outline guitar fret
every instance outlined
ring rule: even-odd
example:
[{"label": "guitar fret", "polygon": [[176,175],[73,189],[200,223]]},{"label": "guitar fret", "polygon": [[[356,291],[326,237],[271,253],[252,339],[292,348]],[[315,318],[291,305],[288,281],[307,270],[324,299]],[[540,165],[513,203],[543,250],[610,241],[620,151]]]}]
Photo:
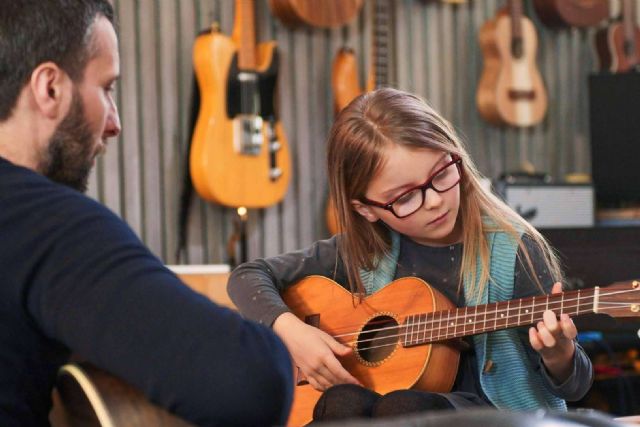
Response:
[{"label": "guitar fret", "polygon": [[487,319],[487,309],[488,308],[484,307],[484,313],[483,326],[482,330],[484,333],[487,329],[486,323]]},{"label": "guitar fret", "polygon": [[424,321],[422,324],[422,341],[420,342],[425,342],[427,341],[426,336],[427,332],[427,328],[429,329],[431,341],[433,338],[433,326],[428,324],[431,322],[430,317],[431,319],[435,316],[431,313],[427,314],[424,314]]},{"label": "guitar fret", "polygon": [[468,308],[466,305],[464,308],[464,316],[462,320],[463,324],[463,335],[466,335],[467,317]]},{"label": "guitar fret", "polygon": [[577,294],[577,298],[576,311],[575,315],[577,315],[579,314],[580,302],[580,289],[578,289]]},{"label": "guitar fret", "polygon": [[520,320],[522,308],[522,299],[519,299],[519,300],[518,314],[517,325],[521,325]]},{"label": "guitar fret", "polygon": [[534,319],[535,305],[535,294],[532,299],[531,313],[531,317],[530,322],[532,324],[534,323]]},{"label": "guitar fret", "polygon": [[549,296],[546,296],[545,312],[546,311],[549,309]]}]

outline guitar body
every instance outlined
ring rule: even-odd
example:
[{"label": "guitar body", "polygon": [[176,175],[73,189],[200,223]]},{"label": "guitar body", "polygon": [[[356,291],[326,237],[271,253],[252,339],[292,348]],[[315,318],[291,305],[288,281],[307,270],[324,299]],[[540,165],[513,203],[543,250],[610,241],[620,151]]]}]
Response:
[{"label": "guitar body", "polygon": [[[355,348],[353,354],[339,359],[344,367],[366,387],[382,394],[395,390],[412,388],[437,392],[447,392],[451,390],[458,369],[459,351],[449,345],[437,343],[404,347],[400,341],[403,335],[394,328],[405,320],[408,315],[454,308],[446,298],[421,280],[416,278],[404,278],[396,280],[357,304],[350,292],[330,279],[319,276],[309,276],[285,291],[283,298],[288,307],[301,319],[334,336],[340,341]],[[311,421],[313,409],[321,394],[306,383],[295,387],[293,406],[288,425],[301,426]],[[366,334],[373,326],[380,327],[381,321],[390,336]],[[353,343],[357,335],[359,342]],[[378,348],[368,350],[368,346]]]},{"label": "guitar body", "polygon": [[331,28],[347,24],[354,19],[362,6],[364,0],[269,0],[269,6],[276,17],[290,27],[296,27],[304,24],[324,28]]},{"label": "guitar body", "polygon": [[92,366],[85,364],[70,364],[62,367],[60,371],[54,395],[54,415],[51,420],[53,427],[143,427],[151,426],[164,427],[188,427],[193,425],[180,419],[166,411],[149,403],[141,392],[131,387],[120,380]]},{"label": "guitar body", "polygon": [[349,48],[344,47],[339,50],[334,60],[332,70],[332,89],[334,97],[334,104],[336,114],[344,108],[354,99],[366,91],[370,91],[374,90],[375,84],[373,73],[369,73],[369,77],[365,89],[360,86],[358,75],[359,73],[356,56],[353,50]]},{"label": "guitar body", "polygon": [[[190,167],[193,184],[198,193],[206,200],[231,207],[263,208],[272,205],[282,200],[286,193],[290,177],[290,159],[284,130],[275,113],[275,90],[277,74],[277,53],[275,42],[258,43],[256,55],[258,64],[256,71],[260,116],[247,116],[242,113],[243,104],[252,103],[253,99],[243,100],[239,88],[240,81],[237,63],[237,47],[232,39],[215,31],[198,37],[194,46],[194,65],[201,96],[201,105],[193,136],[190,158]],[[247,130],[247,120],[256,117],[262,124],[251,129],[253,141],[261,141],[248,148],[243,137]],[[279,169],[279,175],[274,178],[274,168]]]},{"label": "guitar body", "polygon": [[544,117],[548,103],[544,83],[535,63],[537,51],[537,36],[532,22],[526,17],[521,17],[523,54],[515,58],[512,53],[511,36],[511,18],[503,13],[495,19],[485,23],[480,31],[479,37],[483,55],[484,65],[477,91],[476,99],[479,110],[483,118],[493,124],[526,127],[539,123]]},{"label": "guitar body", "polygon": [[[354,99],[365,91],[361,87],[359,81],[357,59],[353,50],[344,46],[338,52],[334,60],[332,70],[332,88],[334,100],[334,107],[336,114],[344,108]],[[333,202],[329,199],[326,207],[325,218],[328,229],[331,235],[337,234],[339,230],[337,215]]]},{"label": "guitar body", "polygon": [[619,22],[611,25],[607,30],[607,40],[608,46],[611,56],[611,60],[610,71],[614,73],[622,73],[630,71],[640,63],[640,30],[634,25],[632,30],[633,44],[626,48],[626,44],[623,24]]},{"label": "guitar body", "polygon": [[338,234],[340,229],[336,209],[331,198],[328,198],[325,215],[325,219],[329,232],[333,235]]},{"label": "guitar body", "polygon": [[542,22],[546,25],[553,28],[572,27],[570,26],[583,27],[593,26],[609,17],[609,8],[607,0],[534,0],[534,7]]}]

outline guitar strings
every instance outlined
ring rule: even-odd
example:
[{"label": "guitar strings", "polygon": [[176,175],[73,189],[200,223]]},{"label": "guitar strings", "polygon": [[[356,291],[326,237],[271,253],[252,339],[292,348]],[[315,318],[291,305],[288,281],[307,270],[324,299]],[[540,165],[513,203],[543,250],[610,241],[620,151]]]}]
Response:
[{"label": "guitar strings", "polygon": [[[508,306],[499,310],[486,311],[485,313],[494,313],[496,314],[531,307],[539,308],[544,304],[546,305],[545,309],[541,312],[545,312],[549,304],[548,298],[552,295],[542,297],[547,299],[546,304],[544,302],[537,303],[533,302],[533,298],[527,299],[527,305],[516,305]],[[578,298],[569,298],[562,300],[555,298],[551,301],[551,305],[562,304],[563,314],[567,308],[576,308],[580,305],[564,305],[564,303],[570,303],[576,301],[580,304],[584,304],[590,300],[595,300],[595,295],[582,296],[578,295]],[[639,292],[640,290],[632,289],[599,294],[600,297],[633,292]],[[457,315],[447,319],[455,321],[461,319],[466,319],[472,315],[466,312],[464,315]],[[476,306],[467,306],[441,312],[458,312],[462,310],[472,309]],[[405,319],[410,316],[432,315],[432,317],[441,311],[435,312],[418,313],[405,316]],[[347,336],[361,333],[361,331],[356,332],[351,332],[333,335],[334,338]],[[384,327],[386,328],[371,329],[365,332],[376,332],[396,328],[397,326]],[[624,306],[632,303],[611,303],[599,301],[599,305],[608,304],[621,304]],[[501,301],[501,302],[489,304],[489,306],[498,306],[498,304],[503,304],[508,301]],[[382,320],[369,323],[369,324],[386,323],[389,321]],[[523,316],[530,316],[539,312],[534,311],[531,313],[527,313]],[[425,324],[430,322],[434,323],[441,320],[435,320],[427,322],[415,324]],[[346,326],[340,329],[352,329],[354,326]],[[509,301],[515,303],[522,301],[518,299]],[[511,315],[507,314],[507,319],[518,314]],[[484,313],[474,313],[475,317]],[[528,304],[530,299],[533,304]]]},{"label": "guitar strings", "polygon": [[[373,341],[380,341],[387,340],[391,338],[396,338],[406,335],[401,333],[396,335],[389,335],[378,338],[358,340],[344,343],[346,345],[353,346],[358,343]],[[426,344],[433,344],[442,343],[457,337],[448,337],[435,337],[439,339],[432,339],[418,343],[413,345]],[[364,351],[393,346],[397,346],[397,342],[390,343],[358,348],[358,351]],[[592,313],[592,310],[586,310],[578,313],[579,314],[585,314]],[[603,310],[598,313],[606,314]],[[612,307],[612,309],[618,309],[618,307]],[[482,333],[482,331],[475,333]],[[410,342],[409,346],[412,346]]]},{"label": "guitar strings", "polygon": [[[448,325],[443,327],[440,320],[417,322],[413,323],[411,327],[417,326],[418,327],[427,325],[431,323],[440,322],[440,326],[434,329],[412,330],[407,331],[393,335],[356,340],[345,343],[347,345],[352,345],[356,343],[375,341],[404,336],[412,336],[408,340],[410,346],[413,341],[418,341],[418,338],[413,338],[413,336],[419,337],[421,333],[424,334],[420,343],[416,342],[415,344],[444,341],[458,337],[456,328],[463,327],[463,333],[459,336],[473,335],[493,330],[498,320],[505,321],[505,325],[509,323],[509,319],[518,316],[514,315],[508,315],[507,317],[498,319],[488,319],[488,322],[494,321],[494,327],[485,327],[477,329],[474,327],[471,334],[467,334],[466,327],[469,326],[465,323],[461,325]],[[610,306],[602,308],[598,313],[607,314],[605,310],[617,310],[631,305],[627,303],[604,303]],[[367,331],[364,333],[371,332],[375,332],[383,330],[389,330],[400,329],[403,327],[399,325],[390,327]],[[593,309],[589,308],[581,311],[577,309],[574,315],[593,313]],[[511,324],[511,326],[522,326],[534,323],[530,322],[519,323]],[[432,331],[431,337],[426,340],[426,334],[427,330]],[[452,336],[447,332],[451,328],[455,328]],[[534,311],[531,315],[544,313],[544,311]],[[360,350],[366,350],[377,347],[367,347]],[[465,316],[459,316],[457,319],[469,317],[469,315]],[[444,335],[440,335],[441,330],[446,330]],[[355,335],[358,333],[344,334],[344,336],[351,335]],[[575,308],[579,306],[568,306],[568,308]],[[433,331],[438,332],[434,338]],[[481,322],[486,324],[487,320]]]},{"label": "guitar strings", "polygon": [[[416,331],[408,329],[406,325],[400,325],[368,330],[363,332],[369,334],[377,332],[398,330],[404,327],[405,331],[397,334],[352,341],[347,342],[346,345],[354,346],[354,344],[377,341],[386,340],[410,335],[412,337],[408,340],[409,346],[413,340],[414,334],[418,337],[423,334],[422,341],[426,340],[427,325],[432,325],[438,322],[440,326],[434,329],[430,329],[431,335],[428,342],[436,342],[448,340],[456,337],[456,330],[461,327],[463,328],[463,336],[467,335],[466,330],[467,325],[466,320],[476,317],[484,315],[485,319],[482,322],[486,325],[477,331],[474,324],[473,332],[471,335],[484,332],[487,322],[494,321],[494,327],[487,330],[495,329],[498,321],[509,323],[510,318],[517,318],[519,319],[523,317],[521,313],[511,315],[509,312],[515,310],[522,310],[521,300],[514,300],[513,302],[521,301],[517,309],[515,303],[513,306],[498,310],[496,305],[496,310],[482,313],[458,315],[447,318],[445,327],[442,326],[443,318],[436,320],[433,312],[413,315],[414,316],[433,315],[431,320],[420,321],[412,323],[411,328],[426,326],[421,330]],[[592,307],[582,310],[579,309],[582,300],[591,305],[595,305],[596,295],[590,295],[582,297],[577,293],[578,298],[571,298],[559,300],[555,298],[551,301],[552,309],[556,309],[561,308],[561,314],[569,311],[574,316],[581,314],[585,314],[594,312]],[[622,308],[631,307],[633,303],[621,302],[616,302],[598,301],[598,313],[607,314],[606,310],[618,310]],[[636,289],[626,289],[624,290],[614,291],[608,292],[604,291],[600,292],[599,297],[624,294],[639,291]],[[534,310],[530,313],[525,314],[524,317],[539,315],[548,309],[550,296],[546,296],[547,300],[545,305],[545,309],[541,311]],[[395,341],[391,343],[360,348],[357,350],[361,351],[397,345]],[[359,331],[334,336],[336,339],[348,336],[359,335],[363,331]],[[465,319],[465,323],[451,326],[450,322],[461,319]],[[533,304],[524,306],[524,308],[533,307],[540,308],[544,303]],[[507,317],[498,318],[497,313],[507,312]],[[487,313],[496,315],[496,317],[490,319],[486,319]],[[453,336],[449,337],[448,330],[454,328]],[[575,305],[564,305],[564,303],[571,303],[573,302],[579,302]],[[441,330],[445,330],[444,335],[440,335]],[[438,332],[434,338],[433,331]],[[518,326],[519,322],[511,326]],[[385,320],[378,323],[387,323]],[[526,322],[521,325],[533,323]],[[562,307],[556,307],[559,303]],[[473,307],[464,307],[467,309]],[[458,312],[461,308],[455,310]],[[535,298],[531,299],[532,303]]]}]

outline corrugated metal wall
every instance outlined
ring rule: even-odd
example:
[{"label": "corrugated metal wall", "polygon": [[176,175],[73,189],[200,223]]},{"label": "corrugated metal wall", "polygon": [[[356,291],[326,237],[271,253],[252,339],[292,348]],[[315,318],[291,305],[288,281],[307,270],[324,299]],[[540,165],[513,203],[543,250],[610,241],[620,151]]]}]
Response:
[{"label": "corrugated metal wall", "polygon": [[[549,94],[549,109],[543,124],[527,130],[497,129],[482,121],[475,106],[475,90],[482,68],[482,57],[477,38],[479,28],[505,3],[497,0],[472,0],[459,4],[419,0],[394,0],[397,87],[422,95],[458,127],[483,173],[492,178],[528,159],[538,169],[560,176],[568,172],[590,172],[588,119],[587,74],[594,69],[593,29],[551,30],[540,24],[528,0],[525,10],[536,26],[540,40],[538,63]],[[167,263],[176,263],[179,206],[189,129],[189,111],[193,74],[191,62],[192,45],[197,33],[215,21],[227,35],[232,31],[234,3],[230,0],[114,0],[120,23],[121,79],[116,92],[124,131],[98,164],[90,185],[90,195],[105,203],[129,223],[151,249]],[[339,47],[349,45],[359,54],[361,74],[366,72],[371,44],[372,0],[366,0],[360,16],[347,27],[332,30],[308,28],[288,29],[270,14],[266,0],[257,0],[257,40],[277,39],[281,59],[279,84],[280,116],[287,133],[292,159],[293,178],[285,201],[268,209],[250,211],[248,225],[249,259],[304,247],[317,239],[327,237],[324,215],[327,188],[324,164],[325,138],[332,121],[331,64]],[[233,230],[234,210],[206,203],[196,197],[192,204],[188,233],[188,249],[184,263],[224,263],[227,259],[226,243]],[[620,5],[612,1],[613,13]]]}]

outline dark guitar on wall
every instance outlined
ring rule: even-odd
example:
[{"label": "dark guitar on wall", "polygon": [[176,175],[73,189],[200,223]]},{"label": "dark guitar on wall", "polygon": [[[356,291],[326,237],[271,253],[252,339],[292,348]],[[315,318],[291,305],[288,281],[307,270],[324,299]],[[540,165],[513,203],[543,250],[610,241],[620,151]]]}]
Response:
[{"label": "dark guitar on wall", "polygon": [[609,71],[613,73],[622,73],[635,70],[640,64],[640,30],[635,23],[635,13],[634,0],[622,0],[622,17],[621,21],[615,22],[606,27],[599,29],[596,33],[594,39],[596,54],[598,61],[598,68],[602,71]]},{"label": "dark guitar on wall", "polygon": [[[459,350],[451,341],[462,337],[533,324],[540,320],[545,310],[550,309],[558,315],[565,313],[572,317],[593,313],[600,313],[619,318],[640,316],[640,281],[622,282],[607,286],[468,307],[457,308],[445,297],[422,280],[410,277],[396,280],[358,303],[354,303],[352,294],[334,281],[322,276],[310,276],[288,288],[283,295],[284,302],[303,321],[319,328],[354,350],[351,355],[339,358],[343,366],[366,387],[383,394],[393,390],[412,388],[437,392],[447,392],[451,390],[458,370]],[[295,389],[293,406],[288,425],[299,426],[311,421],[313,408],[321,394],[305,381],[299,381]]]},{"label": "dark guitar on wall", "polygon": [[212,31],[197,38],[194,47],[194,65],[201,97],[201,105],[193,135],[190,156],[190,172],[195,189],[203,199],[230,207],[262,208],[276,203],[284,198],[290,178],[290,161],[287,140],[275,108],[276,86],[278,71],[278,58],[275,41],[256,44],[254,0],[236,0],[234,31],[232,38],[222,35],[215,26]]},{"label": "dark guitar on wall", "polygon": [[541,21],[546,25],[552,28],[573,27],[585,27],[594,26],[609,17],[609,6],[607,0],[534,0],[534,8]]},{"label": "dark guitar on wall", "polygon": [[498,126],[507,125],[518,127],[530,127],[542,121],[546,113],[548,103],[546,90],[536,63],[538,39],[534,25],[523,13],[523,0],[508,0],[508,11],[501,10],[495,19],[488,20],[480,29],[479,36],[483,57],[483,69],[477,89],[476,98],[478,109],[482,117],[490,123]]},{"label": "dark guitar on wall", "polygon": [[363,3],[363,0],[269,0],[269,6],[275,16],[288,26],[294,28],[304,24],[316,27],[325,28],[332,28],[347,24],[356,17]]}]

